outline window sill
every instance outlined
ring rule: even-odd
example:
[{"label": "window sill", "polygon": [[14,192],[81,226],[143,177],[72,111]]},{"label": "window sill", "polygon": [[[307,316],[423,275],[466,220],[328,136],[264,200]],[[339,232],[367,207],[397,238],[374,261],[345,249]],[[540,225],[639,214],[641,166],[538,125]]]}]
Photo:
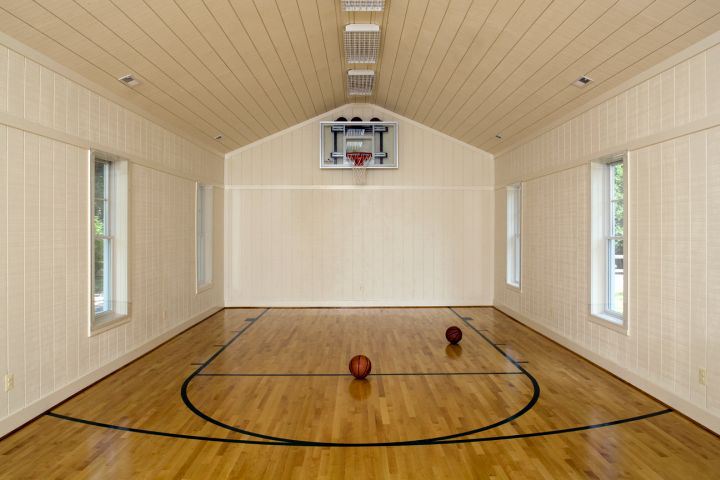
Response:
[{"label": "window sill", "polygon": [[102,315],[99,319],[93,318],[88,337],[92,337],[130,322],[130,317],[126,314],[119,314],[111,312],[110,313]]},{"label": "window sill", "polygon": [[197,286],[196,289],[196,295],[202,293],[211,289],[214,287],[214,283],[210,282],[201,286]]},{"label": "window sill", "polygon": [[629,337],[629,330],[626,319],[621,318],[604,313],[591,313],[590,317],[590,321],[604,327],[625,335]]},{"label": "window sill", "polygon": [[506,288],[519,292],[521,292],[521,287],[519,284],[515,284],[506,282]]}]

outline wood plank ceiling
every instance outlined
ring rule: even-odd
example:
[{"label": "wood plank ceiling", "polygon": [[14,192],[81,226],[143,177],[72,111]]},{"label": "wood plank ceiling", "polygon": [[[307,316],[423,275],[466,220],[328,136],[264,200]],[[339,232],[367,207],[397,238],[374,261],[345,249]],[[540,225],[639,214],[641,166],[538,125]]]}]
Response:
[{"label": "wood plank ceiling", "polygon": [[[548,123],[655,64],[720,29],[720,0],[387,0],[384,12],[344,12],[337,0],[4,0],[0,4],[0,29],[154,115],[201,145],[214,145],[216,150],[229,151],[349,102],[372,102],[493,153],[512,143],[532,136]],[[378,23],[381,27],[380,59],[376,65],[345,65],[341,35],[347,23]],[[344,72],[351,67],[376,69],[375,91],[371,97],[347,97]],[[134,73],[143,83],[132,90],[116,80],[128,73]],[[571,86],[572,81],[585,73],[595,81],[583,90]],[[224,135],[220,148],[212,138],[219,133]],[[494,137],[502,132],[503,143]]]}]

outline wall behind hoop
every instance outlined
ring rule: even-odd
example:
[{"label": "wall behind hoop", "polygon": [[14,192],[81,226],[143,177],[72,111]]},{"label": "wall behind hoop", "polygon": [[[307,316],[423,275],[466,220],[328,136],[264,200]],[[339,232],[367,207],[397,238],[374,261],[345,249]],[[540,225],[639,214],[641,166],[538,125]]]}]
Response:
[{"label": "wall behind hoop", "polygon": [[[492,155],[373,105],[348,105],[226,155],[226,305],[322,306],[490,305],[493,297],[493,262],[494,168]],[[399,170],[369,171],[367,185],[355,187],[350,170],[336,171],[319,169],[319,120],[333,120],[340,116],[399,121]]]}]

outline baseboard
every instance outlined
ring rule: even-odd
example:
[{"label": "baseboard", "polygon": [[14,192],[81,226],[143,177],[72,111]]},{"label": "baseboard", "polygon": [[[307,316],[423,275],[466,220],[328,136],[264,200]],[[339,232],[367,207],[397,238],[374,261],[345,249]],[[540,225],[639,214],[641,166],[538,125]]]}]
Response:
[{"label": "baseboard", "polygon": [[680,397],[674,393],[634,372],[623,367],[593,352],[504,305],[495,303],[495,308],[559,344],[565,347],[659,400],[715,433],[720,435],[720,417],[719,417]]},{"label": "baseboard", "polygon": [[421,307],[438,307],[440,308],[449,306],[460,307],[492,306],[490,299],[460,300],[416,301],[418,300],[400,301],[385,301],[381,300],[377,301],[285,301],[249,299],[230,299],[226,301],[226,308],[250,308],[249,306],[259,307],[284,308],[396,308],[406,307],[408,308]]},{"label": "baseboard", "polygon": [[206,318],[223,309],[218,306],[209,309],[191,318],[154,338],[141,346],[123,355],[93,371],[78,378],[47,396],[42,398],[1,420],[0,421],[0,439],[6,435],[27,423],[70,397],[150,351]]}]

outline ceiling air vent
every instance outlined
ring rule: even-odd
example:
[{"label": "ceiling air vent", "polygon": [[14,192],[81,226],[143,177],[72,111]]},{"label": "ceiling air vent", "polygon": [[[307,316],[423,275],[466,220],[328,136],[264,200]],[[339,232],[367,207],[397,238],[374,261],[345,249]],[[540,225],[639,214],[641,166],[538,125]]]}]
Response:
[{"label": "ceiling air vent", "polygon": [[342,0],[342,6],[345,11],[382,11],[384,7],[385,0]]},{"label": "ceiling air vent", "polygon": [[380,26],[373,24],[350,24],[345,27],[344,36],[345,55],[347,64],[362,63],[369,63],[373,64],[377,62],[380,40]]},{"label": "ceiling air vent", "polygon": [[586,86],[593,81],[592,80],[591,78],[586,76],[582,76],[577,79],[577,80],[573,82],[573,85],[577,87],[582,88]]},{"label": "ceiling air vent", "polygon": [[140,83],[132,74],[128,74],[118,78],[119,81],[130,87],[134,87],[140,84]]},{"label": "ceiling air vent", "polygon": [[351,96],[368,96],[372,94],[374,84],[375,74],[374,70],[349,70],[347,79],[348,95]]}]

